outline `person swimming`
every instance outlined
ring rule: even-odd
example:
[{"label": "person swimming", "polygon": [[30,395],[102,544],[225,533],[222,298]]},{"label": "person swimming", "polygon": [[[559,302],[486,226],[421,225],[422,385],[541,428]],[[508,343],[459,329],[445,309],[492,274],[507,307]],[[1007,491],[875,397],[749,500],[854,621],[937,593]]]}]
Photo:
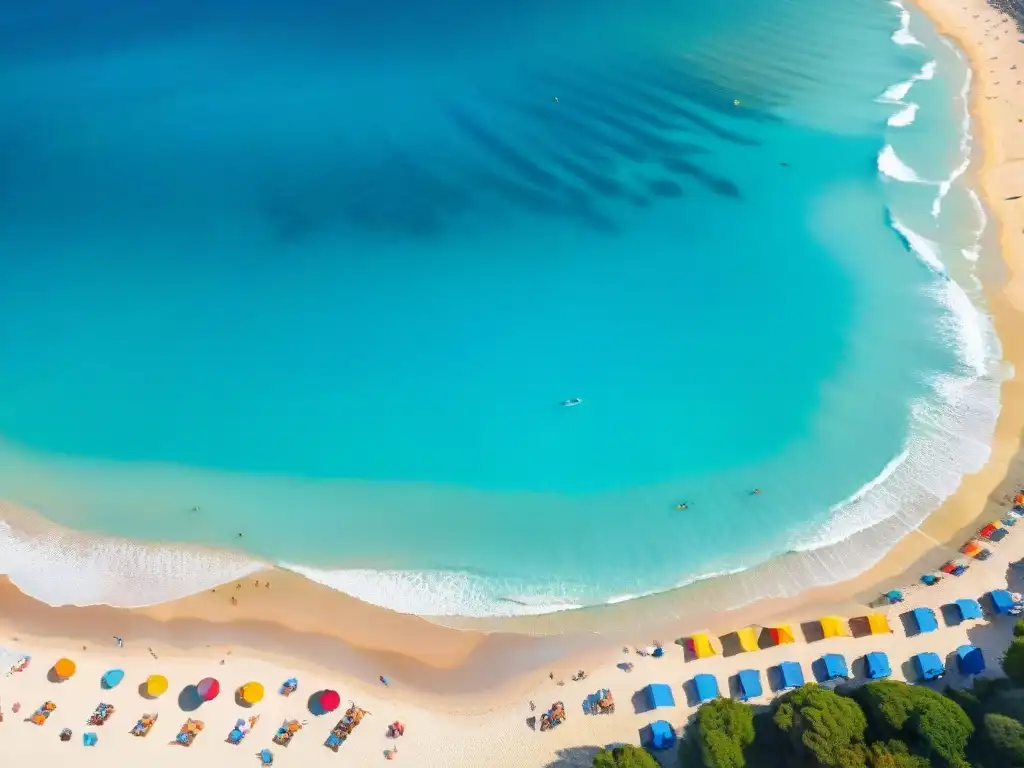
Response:
[{"label": "person swimming", "polygon": [[688,505],[689,506],[687,502],[678,503],[676,509],[679,510],[684,510],[688,509]]},{"label": "person swimming", "polygon": [[759,495],[761,494],[761,490],[760,488],[756,488],[751,491],[751,495]]}]

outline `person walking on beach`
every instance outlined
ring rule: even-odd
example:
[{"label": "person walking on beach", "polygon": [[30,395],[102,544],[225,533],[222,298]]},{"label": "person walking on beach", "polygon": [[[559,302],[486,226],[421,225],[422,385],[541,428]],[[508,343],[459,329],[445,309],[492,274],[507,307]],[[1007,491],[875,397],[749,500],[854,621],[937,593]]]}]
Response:
[{"label": "person walking on beach", "polygon": [[123,639],[119,636],[113,636],[116,642],[118,648],[123,648]]}]

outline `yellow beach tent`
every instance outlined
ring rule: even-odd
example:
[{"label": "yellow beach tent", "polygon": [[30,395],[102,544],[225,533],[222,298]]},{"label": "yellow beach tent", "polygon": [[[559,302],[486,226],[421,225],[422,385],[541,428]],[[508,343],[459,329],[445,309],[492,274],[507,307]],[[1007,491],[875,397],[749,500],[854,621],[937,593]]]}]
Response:
[{"label": "yellow beach tent", "polygon": [[819,619],[823,633],[824,639],[843,636],[849,636],[850,632],[846,622],[841,617],[835,616],[826,616]]},{"label": "yellow beach tent", "polygon": [[872,635],[890,633],[893,631],[885,615],[878,613],[873,613],[866,616],[869,629]]},{"label": "yellow beach tent", "polygon": [[735,632],[740,647],[746,652],[751,652],[759,649],[758,640],[759,628],[753,626],[749,626]]},{"label": "yellow beach tent", "polygon": [[713,639],[708,635],[703,633],[699,633],[690,636],[686,641],[688,649],[698,658],[704,658],[719,654],[719,647],[717,639]]},{"label": "yellow beach tent", "polygon": [[53,668],[57,677],[61,679],[67,679],[71,677],[75,674],[76,668],[75,662],[67,658],[61,658],[56,663]]},{"label": "yellow beach tent", "polygon": [[239,690],[239,696],[246,704],[255,704],[262,700],[264,696],[264,687],[261,683],[253,681],[245,684]]},{"label": "yellow beach tent", "polygon": [[168,682],[167,678],[161,675],[152,675],[147,678],[145,686],[146,694],[152,697],[159,696],[167,691],[168,687]]}]

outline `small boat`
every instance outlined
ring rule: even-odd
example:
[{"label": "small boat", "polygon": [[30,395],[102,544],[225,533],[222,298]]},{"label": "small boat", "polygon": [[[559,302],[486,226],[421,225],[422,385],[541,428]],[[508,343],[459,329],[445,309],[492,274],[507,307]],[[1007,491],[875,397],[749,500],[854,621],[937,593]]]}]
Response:
[{"label": "small boat", "polygon": [[576,397],[564,401],[560,404],[564,407],[571,407],[576,406],[582,403],[582,398]]}]

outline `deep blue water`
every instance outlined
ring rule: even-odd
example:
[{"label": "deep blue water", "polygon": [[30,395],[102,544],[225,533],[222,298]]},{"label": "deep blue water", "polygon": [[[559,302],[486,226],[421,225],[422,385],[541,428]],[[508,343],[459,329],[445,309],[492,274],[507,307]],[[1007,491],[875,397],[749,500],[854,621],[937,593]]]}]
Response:
[{"label": "deep blue water", "polygon": [[[959,365],[936,327],[942,310],[923,290],[935,279],[892,233],[876,162],[893,108],[873,99],[921,67],[929,53],[892,44],[899,14],[888,4],[860,0],[827,10],[805,0],[718,6],[657,0],[551,3],[263,2],[253,3],[37,3],[0,19],[0,433],[11,451],[0,494],[85,530],[225,546],[243,529],[248,552],[313,566],[470,572],[476,608],[500,596],[594,600],[653,588],[783,551],[901,452],[912,400],[928,396],[927,377]],[[937,152],[951,137],[924,133]],[[585,403],[570,410],[557,404],[576,395]]]}]

